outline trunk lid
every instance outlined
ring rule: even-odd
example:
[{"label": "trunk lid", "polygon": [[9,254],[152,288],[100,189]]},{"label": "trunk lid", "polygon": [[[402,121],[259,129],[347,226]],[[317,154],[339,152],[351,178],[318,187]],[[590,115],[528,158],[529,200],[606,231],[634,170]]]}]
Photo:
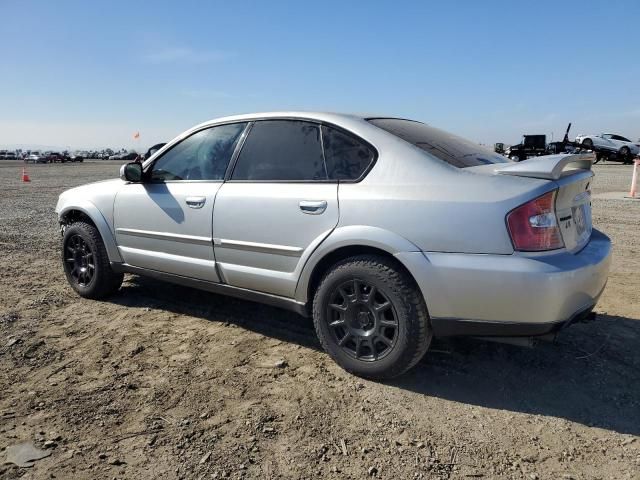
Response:
[{"label": "trunk lid", "polygon": [[[492,165],[494,174],[540,179],[544,179],[554,182],[558,188],[555,206],[557,221],[567,250],[574,253],[582,249],[588,242],[591,236],[592,226],[591,199],[591,185],[594,174],[591,170],[592,163],[596,160],[594,154],[560,154],[533,158],[518,163],[500,164]],[[488,166],[480,168],[488,170]]]},{"label": "trunk lid", "polygon": [[556,216],[566,249],[571,252],[576,252],[582,249],[589,241],[592,229],[591,196],[591,185],[593,174],[591,167],[595,158],[595,154],[583,154],[573,155],[560,154],[536,158],[513,164],[499,166],[494,170],[497,174],[527,177],[552,180],[558,185],[558,191],[556,199]]}]

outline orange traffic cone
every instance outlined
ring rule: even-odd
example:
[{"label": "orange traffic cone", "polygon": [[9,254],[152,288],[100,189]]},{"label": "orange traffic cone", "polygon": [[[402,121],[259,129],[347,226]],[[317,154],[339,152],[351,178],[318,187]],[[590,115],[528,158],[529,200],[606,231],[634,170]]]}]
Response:
[{"label": "orange traffic cone", "polygon": [[636,197],[637,187],[637,181],[639,176],[638,171],[640,168],[640,159],[636,159],[634,162],[634,166],[632,176],[631,188],[630,189],[629,198],[633,198],[634,199],[638,197]]},{"label": "orange traffic cone", "polygon": [[30,179],[28,174],[26,171],[26,167],[23,167],[22,174],[22,182],[30,182]]}]

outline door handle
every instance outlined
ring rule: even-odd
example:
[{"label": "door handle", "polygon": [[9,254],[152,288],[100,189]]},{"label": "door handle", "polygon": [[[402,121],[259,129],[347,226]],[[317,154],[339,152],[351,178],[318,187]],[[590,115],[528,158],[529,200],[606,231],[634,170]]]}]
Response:
[{"label": "door handle", "polygon": [[193,196],[189,197],[185,197],[187,198],[185,200],[187,205],[191,208],[198,209],[203,207],[206,201],[206,197],[202,196]]},{"label": "door handle", "polygon": [[327,206],[327,202],[323,200],[321,201],[300,201],[299,206],[300,210],[304,213],[313,215],[317,215],[321,214],[326,210]]}]

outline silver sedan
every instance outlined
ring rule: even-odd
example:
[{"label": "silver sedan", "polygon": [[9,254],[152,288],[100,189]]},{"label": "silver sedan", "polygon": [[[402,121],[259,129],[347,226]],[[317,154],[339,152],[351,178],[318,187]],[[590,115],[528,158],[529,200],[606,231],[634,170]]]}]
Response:
[{"label": "silver sedan", "polygon": [[71,189],[61,194],[56,209],[63,232],[63,267],[70,285],[83,297],[101,298],[118,291],[125,273],[133,273],[291,309],[303,315],[312,315],[320,342],[333,359],[350,372],[369,378],[391,378],[411,368],[426,352],[433,336],[466,335],[501,338],[548,336],[589,315],[604,288],[610,264],[611,244],[608,236],[592,228],[590,194],[593,155],[553,155],[514,163],[476,144],[420,122],[396,118],[317,113],[284,112],[227,117],[200,124],[168,143],[144,162],[123,165],[120,178]]}]

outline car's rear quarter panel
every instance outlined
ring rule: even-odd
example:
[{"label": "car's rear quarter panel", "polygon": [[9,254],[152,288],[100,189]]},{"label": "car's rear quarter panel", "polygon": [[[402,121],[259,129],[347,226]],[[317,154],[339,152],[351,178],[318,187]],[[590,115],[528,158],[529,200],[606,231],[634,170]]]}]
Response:
[{"label": "car's rear quarter panel", "polygon": [[505,216],[511,209],[553,188],[553,183],[545,180],[473,173],[450,166],[438,160],[427,157],[422,151],[401,140],[402,144],[390,142],[381,145],[378,162],[364,180],[358,183],[339,184],[340,212],[339,226],[358,225],[368,225],[388,230],[402,236],[424,251],[505,254],[514,252],[505,224]]}]

